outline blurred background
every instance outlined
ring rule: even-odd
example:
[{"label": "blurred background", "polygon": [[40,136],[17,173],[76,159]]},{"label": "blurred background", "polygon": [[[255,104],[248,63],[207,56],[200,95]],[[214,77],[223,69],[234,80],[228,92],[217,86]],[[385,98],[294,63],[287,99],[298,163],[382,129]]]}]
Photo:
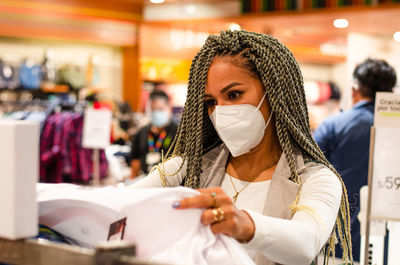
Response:
[{"label": "blurred background", "polygon": [[[65,110],[78,112],[89,102],[99,102],[113,111],[112,142],[114,146],[106,160],[115,179],[122,179],[129,175],[127,163],[121,172],[121,162],[111,162],[116,152],[129,153],[130,139],[137,129],[148,121],[146,117],[147,101],[150,92],[155,89],[165,90],[172,100],[174,119],[178,121],[185,101],[188,76],[191,60],[209,35],[228,29],[236,30],[240,29],[270,34],[286,45],[292,52],[298,61],[304,76],[312,130],[326,117],[351,106],[352,71],[356,64],[369,57],[386,59],[400,73],[400,0],[112,0],[0,0],[0,117],[20,119],[35,112],[48,114]],[[34,116],[30,119],[45,119],[49,116]]]}]

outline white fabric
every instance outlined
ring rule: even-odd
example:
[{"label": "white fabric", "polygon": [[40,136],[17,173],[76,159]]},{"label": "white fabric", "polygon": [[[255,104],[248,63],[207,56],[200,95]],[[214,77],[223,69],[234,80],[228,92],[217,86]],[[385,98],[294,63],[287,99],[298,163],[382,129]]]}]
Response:
[{"label": "white fabric", "polygon": [[184,210],[177,210],[172,208],[173,202],[182,198],[194,196],[200,193],[192,189],[182,187],[163,189],[133,189],[108,187],[104,188],[85,188],[68,184],[37,184],[40,222],[54,229],[68,237],[90,246],[97,242],[106,240],[110,224],[126,216],[127,222],[124,239],[137,244],[137,257],[170,264],[198,264],[202,265],[213,264],[254,264],[243,248],[233,239],[223,235],[214,235],[208,226],[204,226],[200,223],[201,209]]},{"label": "white fabric", "polygon": [[[255,234],[252,240],[248,243],[243,245],[253,257],[253,252],[260,253],[273,260],[282,264],[309,265],[310,261],[317,256],[320,250],[328,239],[332,231],[328,227],[333,227],[338,213],[342,191],[341,183],[333,172],[326,167],[312,174],[303,184],[300,198],[299,205],[305,205],[313,209],[313,214],[304,210],[300,210],[295,213],[292,220],[288,220],[266,216],[259,212],[248,209],[244,209],[249,213],[255,224]],[[161,187],[162,185],[159,175],[154,172],[141,181],[131,186],[131,188]],[[176,171],[183,160],[179,157],[175,157],[165,163],[164,168],[167,173],[171,173]],[[174,184],[179,185],[182,181],[183,175],[179,173],[171,177],[168,177],[169,184]]]},{"label": "white fabric", "polygon": [[[237,208],[242,209],[247,209],[262,213],[264,208],[267,194],[270,184],[271,180],[264,181],[258,182],[253,182],[249,184],[249,182],[241,180],[235,178],[231,178],[234,184],[237,191],[242,190],[238,196],[235,204]],[[229,174],[226,173],[223,181],[221,187],[228,196],[233,197],[236,193],[231,182]],[[254,195],[257,194],[257,196]]]}]

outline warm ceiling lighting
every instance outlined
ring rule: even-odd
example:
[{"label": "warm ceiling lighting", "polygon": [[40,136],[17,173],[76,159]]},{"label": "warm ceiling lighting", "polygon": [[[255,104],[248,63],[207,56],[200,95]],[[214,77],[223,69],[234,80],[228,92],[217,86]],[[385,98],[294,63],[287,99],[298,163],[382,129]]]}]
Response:
[{"label": "warm ceiling lighting", "polygon": [[393,36],[393,37],[396,42],[400,42],[400,31],[396,32],[395,32]]},{"label": "warm ceiling lighting", "polygon": [[184,10],[186,14],[190,15],[194,15],[197,11],[197,7],[194,5],[189,5],[187,6],[186,6]]},{"label": "warm ceiling lighting", "polygon": [[339,19],[335,19],[333,23],[334,27],[339,28],[347,28],[349,24],[349,23],[347,19],[342,19],[343,18]]},{"label": "warm ceiling lighting", "polygon": [[162,3],[166,0],[150,0],[151,3],[158,4]]},{"label": "warm ceiling lighting", "polygon": [[232,31],[241,30],[241,26],[239,24],[235,23],[231,23],[229,26],[229,29]]}]

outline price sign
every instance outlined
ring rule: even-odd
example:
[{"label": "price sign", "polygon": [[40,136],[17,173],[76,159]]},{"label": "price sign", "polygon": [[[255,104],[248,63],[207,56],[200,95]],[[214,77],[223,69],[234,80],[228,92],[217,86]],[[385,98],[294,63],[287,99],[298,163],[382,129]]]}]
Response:
[{"label": "price sign", "polygon": [[400,127],[400,94],[393,93],[387,92],[377,92],[376,95],[375,105],[374,126],[377,127]]},{"label": "price sign", "polygon": [[373,160],[373,170],[371,216],[373,218],[393,220],[400,220],[400,157],[399,153],[400,147],[400,128],[390,127],[375,127],[375,144]]},{"label": "price sign", "polygon": [[86,109],[84,115],[83,133],[82,146],[86,148],[92,148],[103,149],[108,146],[109,146],[110,142],[111,129],[112,119],[112,114],[110,110],[102,109],[96,110],[98,109]]},{"label": "price sign", "polygon": [[[387,176],[386,176],[384,181],[380,180],[378,182],[378,188],[383,189],[391,190],[394,189],[398,190],[400,187],[400,177]],[[400,174],[398,175],[400,176]]]}]

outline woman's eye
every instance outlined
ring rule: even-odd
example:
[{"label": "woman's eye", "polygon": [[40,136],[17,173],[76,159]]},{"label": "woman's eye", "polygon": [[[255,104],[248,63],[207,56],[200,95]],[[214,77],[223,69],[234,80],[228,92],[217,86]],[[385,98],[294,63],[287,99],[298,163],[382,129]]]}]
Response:
[{"label": "woman's eye", "polygon": [[237,100],[240,96],[242,93],[243,92],[237,91],[230,91],[228,94],[228,99],[231,100]]},{"label": "woman's eye", "polygon": [[216,105],[216,101],[213,99],[209,99],[205,101],[205,104],[207,108],[214,107]]}]

